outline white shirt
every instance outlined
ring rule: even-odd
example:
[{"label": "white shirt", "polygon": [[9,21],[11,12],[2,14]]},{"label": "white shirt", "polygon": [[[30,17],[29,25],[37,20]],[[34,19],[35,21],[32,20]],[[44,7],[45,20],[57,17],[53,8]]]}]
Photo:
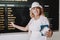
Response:
[{"label": "white shirt", "polygon": [[39,31],[40,29],[40,25],[49,25],[49,21],[48,21],[47,17],[41,15],[39,19],[35,20],[34,18],[31,19],[28,25],[29,25],[29,28],[32,32],[34,30],[35,31]]},{"label": "white shirt", "polygon": [[41,39],[45,40],[47,38],[45,36],[41,36],[40,28],[41,29],[40,27],[42,24],[47,25],[49,25],[49,21],[48,21],[47,17],[41,15],[39,19],[35,20],[34,18],[31,19],[28,25],[29,25],[29,30],[32,31],[31,35],[30,40],[43,40]]}]

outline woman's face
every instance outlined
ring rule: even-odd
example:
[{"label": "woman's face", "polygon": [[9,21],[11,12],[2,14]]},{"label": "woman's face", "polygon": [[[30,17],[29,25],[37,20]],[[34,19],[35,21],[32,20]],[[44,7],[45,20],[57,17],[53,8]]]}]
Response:
[{"label": "woman's face", "polygon": [[40,14],[40,8],[38,7],[34,7],[33,9],[32,7],[32,12],[35,16],[39,16]]}]

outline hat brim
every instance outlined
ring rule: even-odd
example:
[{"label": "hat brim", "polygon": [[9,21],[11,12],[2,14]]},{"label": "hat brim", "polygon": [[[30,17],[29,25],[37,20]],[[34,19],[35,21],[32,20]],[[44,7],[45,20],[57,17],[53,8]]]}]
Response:
[{"label": "hat brim", "polygon": [[34,6],[28,9],[30,10],[35,7],[39,7],[42,8],[42,6],[41,5],[37,6]]}]

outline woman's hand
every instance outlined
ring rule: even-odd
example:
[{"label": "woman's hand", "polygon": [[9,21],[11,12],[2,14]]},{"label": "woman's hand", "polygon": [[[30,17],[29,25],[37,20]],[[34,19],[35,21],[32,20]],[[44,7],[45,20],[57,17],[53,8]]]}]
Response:
[{"label": "woman's hand", "polygon": [[15,27],[15,24],[13,22],[9,22],[12,23],[10,25],[11,27]]},{"label": "woman's hand", "polygon": [[52,37],[53,33],[51,30],[50,30],[46,32],[46,36],[48,37]]}]

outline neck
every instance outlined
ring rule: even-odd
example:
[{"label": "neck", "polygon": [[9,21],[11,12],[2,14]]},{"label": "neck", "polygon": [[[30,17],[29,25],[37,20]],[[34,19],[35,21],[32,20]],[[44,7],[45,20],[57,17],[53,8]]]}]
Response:
[{"label": "neck", "polygon": [[40,16],[35,16],[34,18],[35,20],[39,19]]}]

